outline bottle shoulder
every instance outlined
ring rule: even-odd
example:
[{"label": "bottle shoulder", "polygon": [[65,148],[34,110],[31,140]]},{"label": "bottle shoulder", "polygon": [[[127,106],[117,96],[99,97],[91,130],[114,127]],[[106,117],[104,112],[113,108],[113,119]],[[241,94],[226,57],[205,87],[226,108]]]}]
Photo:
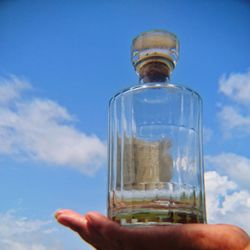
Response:
[{"label": "bottle shoulder", "polygon": [[110,100],[110,102],[114,101],[114,100],[122,97],[123,96],[137,94],[142,92],[149,91],[157,89],[162,89],[162,90],[171,92],[176,93],[185,93],[191,95],[197,96],[198,100],[199,98],[201,102],[202,100],[202,99],[198,92],[195,91],[190,88],[183,85],[168,83],[154,82],[156,83],[151,83],[141,84],[135,85],[124,89],[115,94]]}]

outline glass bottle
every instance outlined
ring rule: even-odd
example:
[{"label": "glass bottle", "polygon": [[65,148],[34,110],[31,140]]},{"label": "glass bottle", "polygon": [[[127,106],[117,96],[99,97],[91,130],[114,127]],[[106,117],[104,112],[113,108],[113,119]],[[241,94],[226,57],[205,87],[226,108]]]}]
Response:
[{"label": "glass bottle", "polygon": [[177,37],[172,33],[161,30],[152,30],[141,34],[134,39],[131,48],[131,58],[135,69],[139,76],[139,84],[118,93],[110,100],[109,109],[109,154],[108,217],[124,226],[136,226],[165,225],[183,223],[206,223],[202,142],[202,101],[200,95],[188,88],[169,83],[169,77],[176,65],[179,53],[179,43]]}]

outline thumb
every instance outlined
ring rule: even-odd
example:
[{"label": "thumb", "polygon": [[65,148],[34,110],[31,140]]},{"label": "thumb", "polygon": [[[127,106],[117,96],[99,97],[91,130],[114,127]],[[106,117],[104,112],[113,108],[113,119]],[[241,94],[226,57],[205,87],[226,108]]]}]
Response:
[{"label": "thumb", "polygon": [[121,247],[122,241],[120,240],[121,236],[120,231],[120,227],[117,223],[113,222],[104,216],[97,212],[89,212],[84,216],[70,210],[60,210],[55,213],[56,220],[61,224],[71,229],[76,232],[86,241],[98,249],[124,249]]},{"label": "thumb", "polygon": [[79,214],[71,210],[65,209],[61,209],[63,210],[59,210],[55,213],[55,217],[58,222],[63,225],[78,233],[84,240],[91,244],[93,244],[91,232],[90,233],[88,222],[85,216]]}]

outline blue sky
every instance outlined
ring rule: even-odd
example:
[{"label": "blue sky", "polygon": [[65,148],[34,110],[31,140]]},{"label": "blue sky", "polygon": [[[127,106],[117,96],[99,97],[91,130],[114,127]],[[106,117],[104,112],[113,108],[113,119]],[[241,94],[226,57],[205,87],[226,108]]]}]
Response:
[{"label": "blue sky", "polygon": [[209,222],[214,223],[224,222],[237,224],[249,232],[250,208],[250,188],[249,184],[250,168],[249,140],[250,134],[250,6],[248,1],[140,1],[48,1],[8,0],[0,2],[0,159],[0,248],[4,250],[59,250],[72,250],[89,249],[77,237],[56,224],[53,219],[53,214],[56,209],[65,207],[74,209],[82,213],[91,210],[106,211],[106,175],[107,107],[109,98],[123,88],[137,84],[138,80],[130,61],[130,42],[138,33],[151,29],[165,29],[175,33],[179,38],[181,46],[180,58],[170,82],[188,86],[200,93],[203,99],[204,109],[204,149],[206,173],[207,202]]}]

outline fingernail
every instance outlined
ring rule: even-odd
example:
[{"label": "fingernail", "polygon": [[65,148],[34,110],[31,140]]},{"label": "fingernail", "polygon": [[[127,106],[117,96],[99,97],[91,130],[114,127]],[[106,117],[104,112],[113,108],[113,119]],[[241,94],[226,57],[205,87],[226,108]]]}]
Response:
[{"label": "fingernail", "polygon": [[54,215],[57,220],[59,216],[65,212],[65,210],[63,209],[58,209],[55,213]]},{"label": "fingernail", "polygon": [[66,214],[60,213],[59,215],[55,215],[55,217],[58,223],[62,224],[62,225],[70,227],[68,226],[70,226],[68,222],[68,220],[69,216]]}]

